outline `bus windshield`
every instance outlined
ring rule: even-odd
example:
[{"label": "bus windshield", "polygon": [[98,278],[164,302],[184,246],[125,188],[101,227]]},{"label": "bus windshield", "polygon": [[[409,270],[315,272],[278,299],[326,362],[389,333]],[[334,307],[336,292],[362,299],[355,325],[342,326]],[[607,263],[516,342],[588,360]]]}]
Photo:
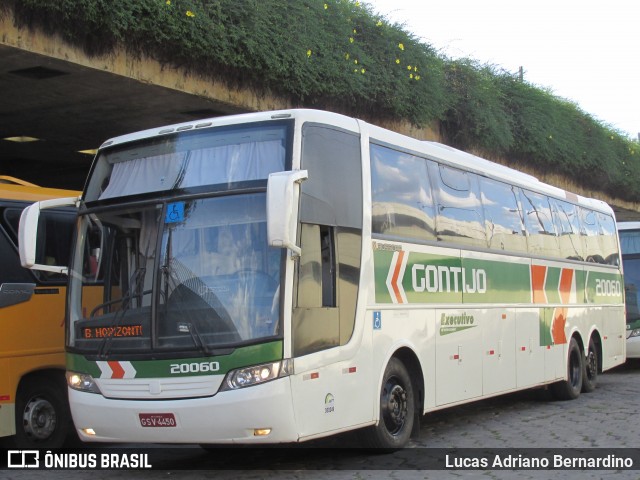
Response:
[{"label": "bus windshield", "polygon": [[177,350],[209,355],[216,349],[254,342],[280,335],[279,312],[281,250],[267,247],[265,193],[251,193],[238,195],[182,200],[177,199],[140,208],[118,208],[82,215],[78,249],[84,256],[73,265],[72,282],[88,284],[98,278],[104,279],[104,302],[87,312],[72,308],[76,304],[72,299],[70,346],[105,357],[116,352],[140,353],[154,350]]}]

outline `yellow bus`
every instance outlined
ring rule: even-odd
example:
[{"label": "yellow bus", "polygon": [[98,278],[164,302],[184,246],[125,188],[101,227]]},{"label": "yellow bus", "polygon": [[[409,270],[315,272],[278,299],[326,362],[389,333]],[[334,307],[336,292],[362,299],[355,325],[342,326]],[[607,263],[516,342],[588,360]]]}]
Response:
[{"label": "yellow bus", "polygon": [[[61,446],[68,434],[72,432],[65,381],[64,326],[66,287],[67,279],[64,275],[51,272],[30,271],[20,266],[17,237],[20,216],[24,208],[34,202],[79,194],[75,191],[45,188],[9,176],[0,176],[0,289],[0,441],[8,446],[26,448],[38,446],[48,448]],[[41,234],[46,237],[39,255],[48,264],[68,263],[76,210],[67,208],[48,211],[41,219]]]}]

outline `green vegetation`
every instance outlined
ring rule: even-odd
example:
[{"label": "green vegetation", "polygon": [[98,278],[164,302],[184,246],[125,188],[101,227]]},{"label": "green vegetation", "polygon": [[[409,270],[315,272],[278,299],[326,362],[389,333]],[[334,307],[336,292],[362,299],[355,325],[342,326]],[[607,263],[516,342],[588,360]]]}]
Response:
[{"label": "green vegetation", "polygon": [[594,118],[575,105],[500,69],[471,60],[450,60],[402,28],[373,13],[366,3],[348,0],[2,0],[5,9],[12,8],[19,24],[57,33],[92,54],[109,53],[117,44],[136,54],[146,54],[162,62],[226,81],[230,86],[241,85],[283,96],[299,106],[327,109],[367,118],[402,119],[421,127],[438,123],[447,143],[462,149],[473,149],[519,164],[568,176],[586,188],[596,188],[621,199],[640,201],[640,144]]}]

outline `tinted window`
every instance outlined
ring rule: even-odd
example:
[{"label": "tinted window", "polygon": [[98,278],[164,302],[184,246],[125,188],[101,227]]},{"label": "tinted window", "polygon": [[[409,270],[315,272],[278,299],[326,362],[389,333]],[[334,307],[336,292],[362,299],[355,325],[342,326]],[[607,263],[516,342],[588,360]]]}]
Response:
[{"label": "tinted window", "polygon": [[484,221],[476,175],[442,165],[434,167],[437,186],[436,190],[437,212],[436,223],[437,239],[443,241],[447,241],[483,247],[487,247],[487,242],[484,225]]},{"label": "tinted window", "polygon": [[522,221],[522,217],[518,202],[515,188],[506,184],[486,178],[480,178],[480,184],[487,236],[490,248],[501,250],[511,250],[523,252],[527,252],[527,244]]},{"label": "tinted window", "polygon": [[393,235],[402,237],[429,240],[435,240],[434,223],[434,210],[432,194],[427,173],[427,160],[377,145],[371,145],[372,201],[372,229],[374,233]]},{"label": "tinted window", "polygon": [[4,229],[0,228],[0,260],[2,267],[0,270],[0,284],[5,283],[33,283],[34,279],[30,275],[29,271],[21,267],[17,247],[8,239]]},{"label": "tinted window", "polygon": [[630,257],[623,256],[624,279],[625,287],[625,298],[627,323],[640,319],[640,256],[635,254]]},{"label": "tinted window", "polygon": [[640,254],[640,230],[620,230],[619,233],[621,246],[621,250],[623,255],[634,254]]},{"label": "tinted window", "polygon": [[551,211],[548,198],[544,195],[539,194],[524,190],[522,192],[522,205],[526,227],[528,232],[528,239],[529,253],[557,257],[558,253],[558,243],[555,228],[552,220]]},{"label": "tinted window", "polygon": [[550,199],[553,217],[556,229],[558,233],[559,253],[560,257],[575,260],[584,260],[584,255],[581,234],[582,229],[580,223],[577,206],[573,204],[555,199]]},{"label": "tinted window", "polygon": [[619,265],[619,258],[617,241],[616,236],[615,222],[611,216],[598,212],[597,215],[599,226],[599,231],[604,261],[606,264],[615,265]]},{"label": "tinted window", "polygon": [[362,228],[362,185],[360,140],[357,135],[326,126],[306,124],[303,128],[302,151],[302,168],[308,170],[309,178],[301,183],[301,204],[300,219],[304,222],[328,225]]}]

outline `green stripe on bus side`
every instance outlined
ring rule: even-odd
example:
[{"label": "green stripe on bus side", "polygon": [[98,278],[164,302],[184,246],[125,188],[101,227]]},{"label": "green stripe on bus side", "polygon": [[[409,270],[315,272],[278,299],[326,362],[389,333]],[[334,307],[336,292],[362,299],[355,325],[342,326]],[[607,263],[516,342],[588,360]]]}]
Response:
[{"label": "green stripe on bus side", "polygon": [[[214,373],[218,375],[225,374],[233,369],[277,361],[283,359],[283,342],[279,340],[274,342],[237,348],[231,354],[206,357],[154,360],[135,360],[129,361],[136,371],[135,378],[155,378],[206,375]],[[67,353],[67,369],[71,371],[90,374],[95,377],[100,377],[101,371],[96,361],[89,360],[83,355]],[[210,364],[216,361],[219,368],[214,372],[209,368],[187,373],[172,373],[172,366],[184,364]],[[127,361],[122,358],[119,362]],[[174,368],[174,370],[182,370]]]},{"label": "green stripe on bus side", "polygon": [[[532,286],[529,262],[505,261],[442,255],[429,253],[404,251],[404,265],[395,251],[374,249],[375,299],[378,304],[400,303],[392,285],[395,273],[399,274],[404,266],[404,274],[398,279],[395,291],[404,293],[407,302],[411,304],[431,304],[497,303],[504,304],[532,303]],[[560,291],[561,278],[563,270],[572,270],[571,304],[618,304],[623,302],[622,277],[619,272],[604,272],[600,269],[590,269],[589,265],[569,264],[565,267],[555,266],[545,266],[546,272],[544,292],[547,304],[564,304]]]}]

